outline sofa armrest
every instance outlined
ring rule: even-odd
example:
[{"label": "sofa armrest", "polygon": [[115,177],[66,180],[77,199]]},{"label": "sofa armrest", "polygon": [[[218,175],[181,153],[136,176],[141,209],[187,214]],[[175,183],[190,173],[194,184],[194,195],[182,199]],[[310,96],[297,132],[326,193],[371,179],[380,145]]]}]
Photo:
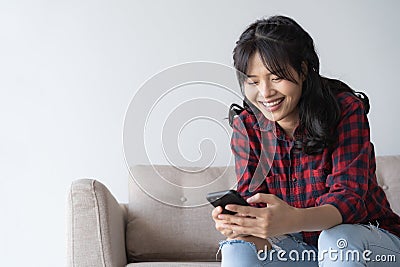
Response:
[{"label": "sofa armrest", "polygon": [[67,224],[67,232],[68,236],[67,247],[67,258],[68,266],[75,266],[84,267],[88,266],[117,267],[125,266],[127,263],[125,243],[126,210],[123,205],[120,205],[105,186],[101,183],[95,180],[89,179],[81,179],[73,182],[68,195]]}]

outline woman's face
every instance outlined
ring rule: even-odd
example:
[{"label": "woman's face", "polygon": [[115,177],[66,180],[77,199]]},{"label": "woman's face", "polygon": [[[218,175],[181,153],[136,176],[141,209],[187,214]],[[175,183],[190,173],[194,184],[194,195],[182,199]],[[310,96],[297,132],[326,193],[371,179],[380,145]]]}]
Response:
[{"label": "woman's face", "polygon": [[264,115],[268,119],[272,121],[276,121],[279,125],[285,129],[289,125],[297,124],[298,120],[298,110],[297,106],[302,92],[302,85],[303,79],[293,68],[289,68],[292,75],[298,83],[297,84],[287,80],[278,77],[270,73],[263,63],[258,52],[255,52],[248,62],[247,77],[244,82],[244,91],[246,96],[254,106],[256,106]]}]

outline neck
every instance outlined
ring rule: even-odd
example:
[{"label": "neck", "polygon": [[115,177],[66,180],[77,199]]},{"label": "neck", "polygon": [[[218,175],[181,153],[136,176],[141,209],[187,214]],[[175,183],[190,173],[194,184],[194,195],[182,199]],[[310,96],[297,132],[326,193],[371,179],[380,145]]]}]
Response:
[{"label": "neck", "polygon": [[293,138],[295,129],[296,129],[299,124],[299,117],[297,113],[296,116],[290,119],[288,117],[286,120],[282,120],[278,122],[278,123],[282,128],[287,136],[289,136],[292,140]]},{"label": "neck", "polygon": [[287,125],[280,123],[278,124],[281,126],[284,131],[286,135],[292,139],[293,139],[294,135],[294,132],[298,125],[298,121],[296,122],[295,122],[289,125]]}]

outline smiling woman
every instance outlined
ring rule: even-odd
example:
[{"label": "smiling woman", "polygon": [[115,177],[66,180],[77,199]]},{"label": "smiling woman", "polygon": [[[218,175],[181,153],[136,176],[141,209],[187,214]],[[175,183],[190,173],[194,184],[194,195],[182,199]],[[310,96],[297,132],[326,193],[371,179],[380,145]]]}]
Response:
[{"label": "smiling woman", "polygon": [[271,121],[276,121],[283,128],[287,135],[293,136],[293,132],[299,121],[298,117],[298,108],[297,108],[302,92],[302,83],[304,79],[304,74],[298,75],[293,69],[289,67],[290,76],[293,77],[293,81],[282,78],[272,73],[266,68],[259,52],[257,51],[250,57],[246,76],[248,77],[244,82],[244,89],[246,98],[263,113],[265,117]]},{"label": "smiling woman", "polygon": [[[304,29],[292,19],[284,16],[276,16],[258,20],[247,28],[240,37],[233,52],[234,64],[247,107],[235,117],[232,124],[233,130],[231,144],[238,182],[237,190],[251,206],[227,205],[226,209],[232,211],[236,215],[222,214],[221,207],[214,208],[212,215],[216,228],[228,239],[220,243],[222,254],[222,266],[317,266],[319,261],[320,266],[375,266],[376,262],[369,262],[364,258],[338,262],[338,258],[324,257],[326,251],[339,248],[343,253],[368,249],[373,255],[383,254],[386,250],[394,252],[400,257],[400,217],[392,211],[382,188],[378,185],[375,172],[375,155],[373,145],[370,141],[370,133],[367,115],[369,106],[360,99],[352,89],[343,82],[323,77],[319,74],[319,61],[312,38]],[[305,252],[323,256],[306,260],[288,259],[284,260],[274,253],[277,249],[287,255],[291,253],[301,256]],[[346,246],[339,246],[338,240],[346,240]]]}]

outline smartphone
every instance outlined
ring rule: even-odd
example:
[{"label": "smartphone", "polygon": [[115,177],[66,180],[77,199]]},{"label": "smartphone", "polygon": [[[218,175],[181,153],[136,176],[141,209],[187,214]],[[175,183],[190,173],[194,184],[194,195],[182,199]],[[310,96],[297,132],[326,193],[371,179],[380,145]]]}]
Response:
[{"label": "smartphone", "polygon": [[233,190],[224,190],[226,191],[221,191],[209,193],[206,197],[209,202],[215,207],[221,206],[223,209],[222,213],[225,214],[229,214],[233,215],[237,213],[225,209],[225,206],[229,204],[235,204],[239,205],[250,206],[249,205],[240,195],[237,191]]}]

